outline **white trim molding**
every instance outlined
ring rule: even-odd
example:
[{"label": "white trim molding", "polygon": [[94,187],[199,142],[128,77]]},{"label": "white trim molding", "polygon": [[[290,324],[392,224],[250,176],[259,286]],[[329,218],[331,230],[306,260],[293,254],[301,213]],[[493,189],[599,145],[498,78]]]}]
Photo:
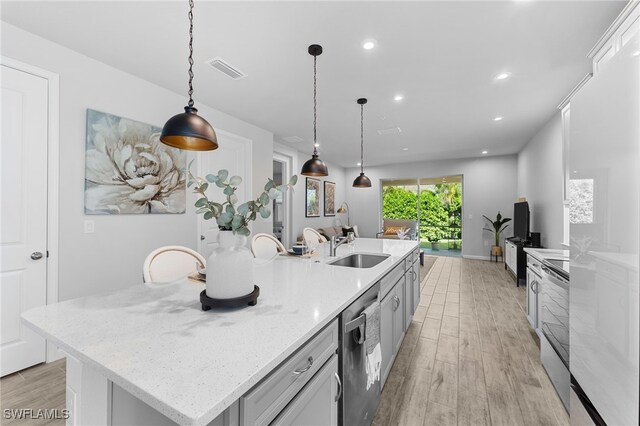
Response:
[{"label": "white trim molding", "polygon": [[[48,107],[47,174],[47,282],[46,286],[47,290],[46,301],[47,305],[57,303],[59,298],[58,292],[59,268],[59,98],[59,74],[0,55],[0,64],[24,72],[46,79],[48,83]],[[46,362],[51,362],[59,359],[63,356],[55,345],[47,341]]]},{"label": "white trim molding", "polygon": [[640,0],[629,0],[629,1],[620,13],[592,48],[587,55],[587,58],[593,59],[596,55],[610,40],[627,19],[630,16],[640,3]]},{"label": "white trim molding", "polygon": [[571,99],[593,76],[593,73],[589,73],[583,77],[583,78],[569,93],[560,103],[557,107],[558,110],[562,110],[570,103]]}]

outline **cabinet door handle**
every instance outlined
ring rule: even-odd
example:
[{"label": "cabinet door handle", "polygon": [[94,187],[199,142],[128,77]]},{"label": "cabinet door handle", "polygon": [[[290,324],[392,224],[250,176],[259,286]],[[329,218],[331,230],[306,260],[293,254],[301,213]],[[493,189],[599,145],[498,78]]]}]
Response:
[{"label": "cabinet door handle", "polygon": [[394,311],[396,311],[399,307],[401,302],[398,296],[396,296],[398,295],[394,296],[394,303],[395,301]]},{"label": "cabinet door handle", "polygon": [[338,390],[337,395],[336,395],[334,400],[337,402],[340,398],[342,394],[343,390],[341,381],[339,376],[338,373],[334,373],[335,377],[337,381],[338,386]]},{"label": "cabinet door handle", "polygon": [[295,370],[293,373],[293,375],[299,375],[306,372],[307,371],[312,367],[314,360],[312,356],[309,356],[308,360],[308,364],[306,367],[299,369]]},{"label": "cabinet door handle", "polygon": [[538,281],[535,280],[531,282],[531,289],[533,293],[538,294]]},{"label": "cabinet door handle", "polygon": [[414,281],[417,280],[418,276],[417,278],[417,272],[416,274],[415,270],[411,269],[413,270],[411,271],[413,275],[414,278],[413,279]]}]

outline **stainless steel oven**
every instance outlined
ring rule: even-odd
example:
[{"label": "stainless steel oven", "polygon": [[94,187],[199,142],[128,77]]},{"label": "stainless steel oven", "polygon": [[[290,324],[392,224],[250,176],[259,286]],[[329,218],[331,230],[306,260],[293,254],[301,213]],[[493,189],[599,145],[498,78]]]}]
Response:
[{"label": "stainless steel oven", "polygon": [[542,334],[541,339],[541,360],[557,392],[567,409],[569,405],[570,376],[569,369],[569,277],[563,268],[565,260],[545,260],[542,266],[542,279],[539,292],[540,314],[539,323]]}]

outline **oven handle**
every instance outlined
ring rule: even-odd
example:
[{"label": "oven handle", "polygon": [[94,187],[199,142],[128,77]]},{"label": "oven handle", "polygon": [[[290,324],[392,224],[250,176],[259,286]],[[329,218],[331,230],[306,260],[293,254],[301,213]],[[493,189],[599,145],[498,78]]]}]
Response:
[{"label": "oven handle", "polygon": [[542,264],[543,281],[547,281],[569,292],[569,282],[554,272],[550,270],[547,266],[543,265]]}]

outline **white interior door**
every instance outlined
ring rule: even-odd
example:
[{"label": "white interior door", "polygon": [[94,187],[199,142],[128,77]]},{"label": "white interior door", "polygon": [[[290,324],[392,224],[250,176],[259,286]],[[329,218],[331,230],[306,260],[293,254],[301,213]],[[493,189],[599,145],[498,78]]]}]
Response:
[{"label": "white interior door", "polygon": [[0,264],[0,316],[1,320],[0,353],[0,375],[6,375],[45,361],[46,347],[45,340],[22,324],[19,316],[23,311],[46,304],[47,244],[47,166],[48,80],[2,65],[1,72],[1,124],[0,159],[1,163]]},{"label": "white interior door", "polygon": [[[251,141],[223,131],[217,131],[219,147],[216,151],[200,152],[198,158],[198,176],[204,177],[208,174],[217,174],[218,170],[225,169],[229,171],[229,176],[239,175],[243,180],[236,192],[241,203],[247,201],[252,198],[252,178]],[[198,215],[199,225],[199,243],[198,250],[206,259],[217,246],[218,226],[215,220],[204,220],[202,215]],[[221,203],[226,200],[221,189],[214,185],[210,185],[207,194],[209,198]]]}]

